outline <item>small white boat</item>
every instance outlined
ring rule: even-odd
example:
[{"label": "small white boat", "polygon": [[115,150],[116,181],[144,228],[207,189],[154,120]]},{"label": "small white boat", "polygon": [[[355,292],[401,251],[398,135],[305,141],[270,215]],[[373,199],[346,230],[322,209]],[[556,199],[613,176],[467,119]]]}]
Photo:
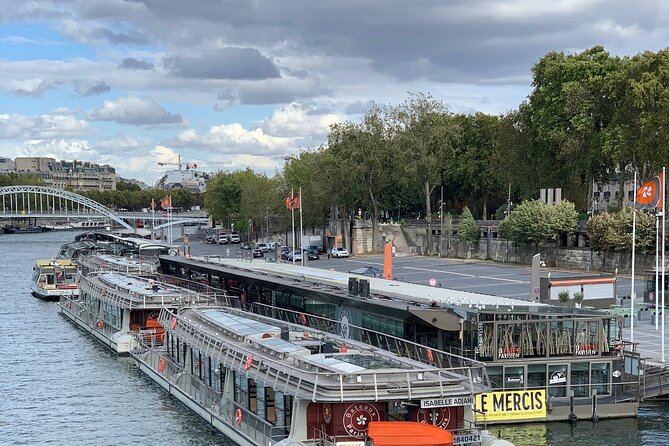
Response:
[{"label": "small white boat", "polygon": [[72,225],[70,224],[56,224],[52,225],[44,225],[42,226],[44,230],[49,231],[67,231],[72,230],[74,229]]},{"label": "small white boat", "polygon": [[79,287],[77,283],[78,270],[76,265],[69,259],[36,259],[33,271],[33,280],[31,285],[31,289],[34,296],[44,300],[49,300],[58,301],[61,296],[79,296]]},{"label": "small white boat", "polygon": [[111,229],[111,225],[108,221],[104,220],[85,220],[87,221],[72,222],[71,225],[73,229],[78,230],[93,230],[98,229],[109,230]]}]

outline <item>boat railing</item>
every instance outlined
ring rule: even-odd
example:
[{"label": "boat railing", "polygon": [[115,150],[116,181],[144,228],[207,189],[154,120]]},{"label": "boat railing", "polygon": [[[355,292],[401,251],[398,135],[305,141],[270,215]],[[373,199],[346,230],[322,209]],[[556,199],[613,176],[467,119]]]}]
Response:
[{"label": "boat railing", "polygon": [[[168,293],[158,292],[161,282],[155,282],[156,288],[155,296],[148,293],[135,293],[127,289],[119,288],[112,284],[95,282],[93,279],[104,272],[90,274],[81,278],[80,285],[81,292],[93,295],[105,301],[121,307],[130,309],[151,307],[168,306],[182,307],[187,306],[219,305],[229,303],[227,296],[224,292],[212,293],[199,293],[177,288],[173,289]],[[129,275],[126,277],[146,280],[145,277]]]},{"label": "boat railing", "polygon": [[93,272],[113,272],[131,274],[155,274],[157,271],[156,257],[140,256],[135,255],[127,258],[129,262],[125,264],[109,262],[102,258],[97,254],[91,254],[80,256],[79,262],[84,269],[86,274]]},{"label": "boat railing", "polygon": [[[331,371],[312,362],[274,352],[265,352],[243,339],[237,339],[207,330],[201,323],[196,324],[163,308],[158,321],[166,330],[199,349],[203,354],[241,373],[251,373],[276,383],[277,388],[283,387],[285,391],[313,401],[344,401],[366,399],[375,401],[406,398],[412,399],[430,396],[470,395],[484,389],[480,384],[485,373],[483,363],[479,366],[451,367],[442,368],[416,362],[403,363],[404,367],[373,369],[364,369],[354,372]],[[362,355],[388,359],[389,355],[379,349],[370,351],[370,347],[349,339],[349,354],[357,350]],[[293,327],[297,330],[305,330],[305,327]],[[315,340],[317,333],[312,331]]]},{"label": "boat railing", "polygon": [[[279,319],[294,324],[315,328],[321,331],[346,337],[392,353],[402,357],[407,357],[430,366],[434,366],[442,368],[455,367],[468,367],[485,369],[485,363],[450,352],[442,351],[430,346],[426,346],[409,340],[337,320],[256,302],[251,305],[250,311],[257,314],[274,319]],[[483,373],[480,384],[489,386],[487,374]]]}]

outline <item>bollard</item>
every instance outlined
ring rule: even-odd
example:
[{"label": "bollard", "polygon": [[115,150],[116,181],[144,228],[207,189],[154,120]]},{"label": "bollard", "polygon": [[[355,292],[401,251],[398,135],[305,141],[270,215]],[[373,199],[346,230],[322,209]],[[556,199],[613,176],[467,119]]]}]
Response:
[{"label": "bollard", "polygon": [[594,422],[598,422],[597,407],[597,390],[595,389],[593,390],[592,401],[592,421]]},{"label": "bollard", "polygon": [[570,412],[568,418],[569,422],[571,423],[575,423],[577,419],[577,417],[575,413],[574,412],[574,391],[570,389]]}]

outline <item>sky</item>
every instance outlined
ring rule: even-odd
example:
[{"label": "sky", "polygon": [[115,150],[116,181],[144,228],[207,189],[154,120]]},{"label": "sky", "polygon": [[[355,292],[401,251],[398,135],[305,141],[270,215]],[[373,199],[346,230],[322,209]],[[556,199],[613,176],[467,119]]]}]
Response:
[{"label": "sky", "polygon": [[423,92],[443,101],[453,113],[502,113],[515,109],[531,93],[531,66],[550,50],[575,53],[599,44],[619,57],[669,46],[669,3],[658,0],[554,0],[548,3],[534,0],[330,0],[0,0],[0,157],[46,156],[69,161],[75,159],[113,165],[121,177],[138,179],[152,185],[175,164],[180,154],[182,161],[212,172],[250,168],[271,176],[282,168],[285,158],[324,145],[331,123],[359,120],[370,104],[393,105],[403,102],[410,92]]}]

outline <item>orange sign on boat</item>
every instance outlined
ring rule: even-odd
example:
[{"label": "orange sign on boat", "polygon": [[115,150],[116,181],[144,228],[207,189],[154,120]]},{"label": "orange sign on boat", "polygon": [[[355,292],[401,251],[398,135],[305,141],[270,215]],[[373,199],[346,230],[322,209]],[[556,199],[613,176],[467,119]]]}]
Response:
[{"label": "orange sign on boat", "polygon": [[448,431],[433,425],[415,422],[401,421],[374,421],[369,423],[368,435],[373,441],[373,446],[451,446],[453,441],[453,435]]}]

